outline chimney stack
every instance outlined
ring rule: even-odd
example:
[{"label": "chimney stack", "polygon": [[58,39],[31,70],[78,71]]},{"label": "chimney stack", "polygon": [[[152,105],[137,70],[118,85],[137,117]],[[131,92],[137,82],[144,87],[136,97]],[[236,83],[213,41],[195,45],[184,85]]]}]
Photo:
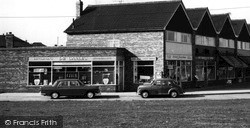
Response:
[{"label": "chimney stack", "polygon": [[81,14],[83,10],[83,2],[80,0],[76,2],[76,19],[80,18]]},{"label": "chimney stack", "polygon": [[8,32],[10,33],[6,33],[5,37],[6,43],[6,48],[13,48],[14,44],[14,34],[13,36],[12,32]]}]

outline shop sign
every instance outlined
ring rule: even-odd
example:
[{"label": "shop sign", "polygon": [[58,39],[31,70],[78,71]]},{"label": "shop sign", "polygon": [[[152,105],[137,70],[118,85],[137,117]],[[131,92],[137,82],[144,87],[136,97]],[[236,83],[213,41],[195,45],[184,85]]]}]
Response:
[{"label": "shop sign", "polygon": [[156,60],[156,57],[133,57],[132,56],[131,61],[146,61],[151,60],[152,61]]},{"label": "shop sign", "polygon": [[192,56],[190,55],[179,55],[173,54],[170,54],[166,55],[166,60],[192,60]]},{"label": "shop sign", "polygon": [[29,61],[106,61],[115,60],[118,58],[114,57],[29,57]]},{"label": "shop sign", "polygon": [[206,57],[198,56],[200,57],[196,57],[196,59],[205,60],[214,60],[214,57]]}]

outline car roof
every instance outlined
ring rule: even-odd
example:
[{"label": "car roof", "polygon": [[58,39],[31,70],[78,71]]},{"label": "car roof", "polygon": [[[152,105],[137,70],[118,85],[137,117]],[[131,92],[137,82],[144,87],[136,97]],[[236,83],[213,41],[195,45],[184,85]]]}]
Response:
[{"label": "car roof", "polygon": [[77,80],[79,79],[59,79],[56,81],[68,81]]},{"label": "car roof", "polygon": [[173,79],[167,78],[159,78],[154,80],[166,81],[173,81]]}]

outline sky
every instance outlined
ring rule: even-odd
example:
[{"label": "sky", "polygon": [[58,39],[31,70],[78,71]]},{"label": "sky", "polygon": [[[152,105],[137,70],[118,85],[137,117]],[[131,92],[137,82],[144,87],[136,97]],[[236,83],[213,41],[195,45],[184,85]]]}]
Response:
[{"label": "sky", "polygon": [[[67,39],[67,35],[64,31],[71,23],[76,14],[76,0],[0,0],[0,34],[5,34],[8,32],[12,32],[16,36],[22,39],[22,40],[26,40],[30,43],[37,42],[41,42],[48,46],[53,46],[56,44],[65,46]],[[250,14],[249,16],[250,8],[250,0],[188,0],[182,0],[186,8],[193,8],[208,7],[211,14],[230,13],[231,19],[246,19],[249,25],[250,23]],[[163,0],[83,0],[84,6],[96,4],[118,3],[121,2],[136,2],[159,1],[165,1]]]}]

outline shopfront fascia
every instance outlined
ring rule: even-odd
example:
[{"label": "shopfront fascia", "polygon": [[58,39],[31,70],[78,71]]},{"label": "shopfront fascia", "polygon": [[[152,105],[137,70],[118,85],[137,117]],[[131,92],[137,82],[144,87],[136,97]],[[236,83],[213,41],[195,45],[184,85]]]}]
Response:
[{"label": "shopfront fascia", "polygon": [[175,79],[176,81],[183,82],[188,82],[192,80],[192,55],[188,55],[172,54],[168,54],[166,55],[165,70],[165,76],[163,77]]},{"label": "shopfront fascia", "polygon": [[84,84],[95,85],[120,85],[120,89],[124,88],[124,63],[123,58],[119,57],[29,57],[28,74],[28,85],[32,86],[35,85],[39,86],[40,85],[45,85],[52,84],[58,79],[77,79],[81,80]]}]

